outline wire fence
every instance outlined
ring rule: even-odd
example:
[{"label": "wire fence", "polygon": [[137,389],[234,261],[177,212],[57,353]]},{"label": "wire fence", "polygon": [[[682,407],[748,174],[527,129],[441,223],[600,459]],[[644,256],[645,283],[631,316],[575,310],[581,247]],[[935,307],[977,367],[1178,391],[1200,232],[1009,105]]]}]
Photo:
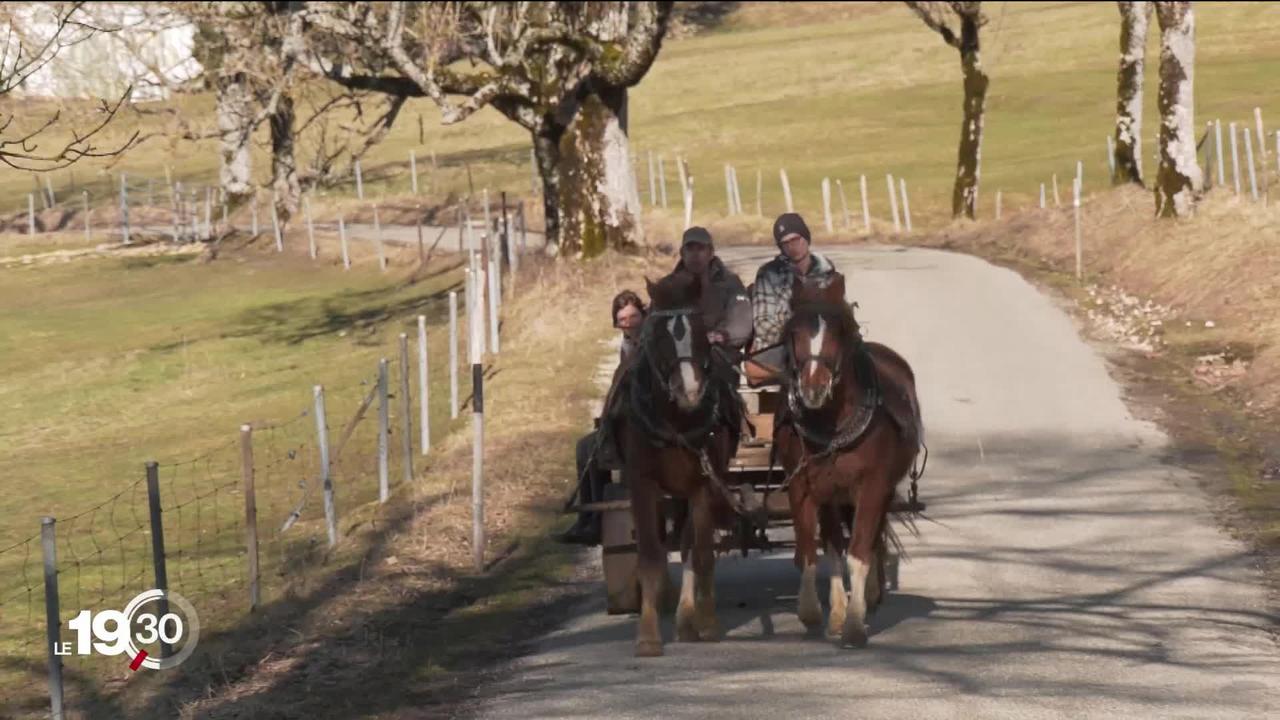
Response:
[{"label": "wire fence", "polygon": [[[399,440],[406,429],[397,363],[390,361],[385,385],[375,373],[347,385],[321,389],[326,411],[322,422],[316,421],[321,404],[313,399],[283,421],[257,424],[196,457],[146,464],[135,477],[121,479],[114,494],[86,509],[53,521],[59,627],[64,643],[68,621],[83,609],[119,609],[140,592],[162,585],[198,604],[203,628],[227,627],[255,606],[291,594],[305,594],[326,571],[324,560],[333,547],[329,529],[337,528],[336,541],[343,541],[342,517],[376,503],[409,478]],[[45,563],[41,531],[0,548],[0,718],[48,713],[51,694]],[[121,669],[118,658],[72,654],[55,659],[63,674],[64,708],[88,708],[98,695],[101,682]]]}]

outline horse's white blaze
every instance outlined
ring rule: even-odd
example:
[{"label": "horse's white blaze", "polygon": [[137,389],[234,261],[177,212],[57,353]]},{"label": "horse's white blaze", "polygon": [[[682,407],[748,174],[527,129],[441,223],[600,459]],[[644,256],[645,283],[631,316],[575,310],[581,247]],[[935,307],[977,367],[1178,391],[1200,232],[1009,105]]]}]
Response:
[{"label": "horse's white blaze", "polygon": [[867,577],[870,569],[869,564],[849,555],[847,560],[850,576],[850,588],[849,609],[855,618],[861,621],[866,617],[866,603],[865,592]]},{"label": "horse's white blaze", "polygon": [[825,333],[827,328],[824,317],[818,316],[818,327],[817,331],[810,339],[810,356],[815,358],[821,355],[822,347],[824,343]]},{"label": "horse's white blaze", "polygon": [[683,389],[687,398],[692,402],[697,397],[698,385],[697,377],[691,360],[693,356],[692,347],[693,340],[690,326],[683,317],[675,317],[668,321],[668,330],[675,342],[680,368],[680,375]]}]

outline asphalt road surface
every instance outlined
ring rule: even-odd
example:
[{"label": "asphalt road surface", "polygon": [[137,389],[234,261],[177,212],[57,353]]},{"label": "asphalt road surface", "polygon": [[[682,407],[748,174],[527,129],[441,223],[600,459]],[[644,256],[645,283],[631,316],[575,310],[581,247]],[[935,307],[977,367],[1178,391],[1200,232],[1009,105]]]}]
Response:
[{"label": "asphalt road surface", "polygon": [[[634,617],[605,615],[602,590],[480,694],[481,718],[1083,718],[1280,718],[1280,658],[1261,580],[1242,546],[1218,528],[1194,476],[1161,460],[1167,441],[1157,428],[1130,415],[1098,352],[1082,341],[1067,315],[1015,274],[965,255],[875,246],[827,252],[846,277],[868,337],[900,350],[916,371],[932,458],[920,490],[934,522],[920,522],[920,536],[904,538],[911,558],[900,566],[900,587],[870,619],[871,641],[864,650],[841,650],[823,638],[807,637],[794,612],[799,576],[789,552],[717,561],[717,609],[727,636],[719,643],[676,644],[670,618],[665,619],[666,657],[633,658]],[[722,256],[749,283],[768,249],[723,250]]]}]

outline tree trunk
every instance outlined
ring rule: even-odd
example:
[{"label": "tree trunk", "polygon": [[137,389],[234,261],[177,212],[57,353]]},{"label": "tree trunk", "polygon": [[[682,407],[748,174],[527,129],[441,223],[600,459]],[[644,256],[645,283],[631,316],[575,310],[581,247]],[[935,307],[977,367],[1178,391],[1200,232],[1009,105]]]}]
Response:
[{"label": "tree trunk", "polygon": [[601,254],[608,248],[621,249],[633,247],[643,238],[630,163],[630,155],[626,124],[627,92],[625,88],[606,87],[586,94],[560,142],[560,168],[559,207],[561,223],[560,242],[562,252],[580,253],[587,258]]},{"label": "tree trunk", "polygon": [[559,211],[560,193],[560,143],[564,133],[564,128],[551,122],[546,122],[532,133],[534,152],[542,185],[544,220],[544,231],[547,244],[559,247],[560,237],[560,215]]},{"label": "tree trunk", "polygon": [[1161,54],[1158,105],[1161,116],[1159,137],[1160,149],[1155,193],[1157,214],[1162,217],[1185,217],[1191,214],[1196,196],[1202,186],[1202,174],[1197,162],[1193,109],[1194,31],[1194,13],[1190,2],[1155,2],[1161,35]]},{"label": "tree trunk", "polygon": [[272,165],[273,185],[277,213],[281,222],[286,222],[298,213],[301,191],[295,160],[294,131],[295,114],[293,98],[287,94],[282,94],[278,100],[275,112],[269,117],[272,147]]},{"label": "tree trunk", "polygon": [[1143,73],[1148,25],[1152,2],[1121,0],[1118,4],[1122,20],[1120,39],[1120,58],[1117,85],[1117,107],[1114,158],[1116,171],[1113,180],[1115,184],[1135,183],[1143,186],[1141,158],[1141,130],[1143,91]]},{"label": "tree trunk", "polygon": [[982,68],[980,58],[978,14],[960,15],[961,28],[960,51],[964,82],[964,118],[959,146],[957,174],[953,192],[953,217],[975,218],[980,172],[980,161],[985,109],[985,99],[990,79]]},{"label": "tree trunk", "polygon": [[243,73],[235,73],[220,78],[216,102],[216,117],[220,138],[220,186],[228,198],[240,199],[252,193],[251,176],[250,145],[252,130],[246,126],[252,123],[253,111],[252,97]]}]

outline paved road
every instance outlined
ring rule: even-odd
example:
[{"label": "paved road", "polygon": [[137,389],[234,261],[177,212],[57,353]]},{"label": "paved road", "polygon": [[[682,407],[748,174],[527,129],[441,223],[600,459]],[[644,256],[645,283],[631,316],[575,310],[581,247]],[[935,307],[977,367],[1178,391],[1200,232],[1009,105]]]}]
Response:
[{"label": "paved road", "polygon": [[[718,644],[669,644],[664,658],[638,660],[632,656],[633,618],[606,616],[598,596],[481,694],[480,716],[492,718],[1049,718],[1243,718],[1280,717],[1280,659],[1260,580],[1239,544],[1217,528],[1193,476],[1160,460],[1166,440],[1156,428],[1131,416],[1098,354],[1080,340],[1068,316],[1016,275],[967,256],[918,249],[860,248],[829,253],[846,275],[869,337],[900,349],[917,370],[932,457],[921,490],[936,523],[921,523],[921,536],[905,540],[912,558],[901,567],[901,586],[871,620],[871,645],[863,651],[842,651],[824,640],[806,638],[793,608],[799,577],[788,555],[721,558],[717,568],[718,608],[728,637]],[[747,280],[767,251],[732,249],[722,254]]]}]

